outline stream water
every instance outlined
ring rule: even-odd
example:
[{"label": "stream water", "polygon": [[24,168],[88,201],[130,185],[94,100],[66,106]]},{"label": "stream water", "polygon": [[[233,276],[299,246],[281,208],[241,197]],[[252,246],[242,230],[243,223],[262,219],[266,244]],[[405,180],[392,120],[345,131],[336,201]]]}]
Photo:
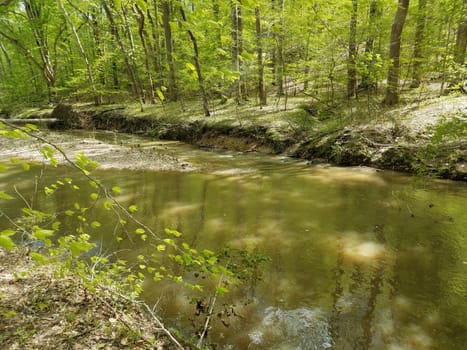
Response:
[{"label": "stream water", "polygon": [[[465,349],[467,342],[467,184],[446,181],[420,180],[400,174],[364,168],[339,168],[321,165],[310,166],[304,162],[282,157],[198,150],[184,145],[126,138],[122,142],[137,142],[139,147],[160,150],[198,165],[200,170],[192,172],[168,172],[113,170],[101,170],[96,173],[106,185],[122,187],[121,201],[138,205],[138,217],[158,233],[169,227],[183,233],[183,238],[195,248],[221,251],[226,246],[254,267],[255,258],[268,257],[269,261],[259,265],[240,287],[217,300],[207,339],[217,349]],[[201,297],[176,283],[147,283],[143,297],[174,325],[189,335],[202,329],[205,319]],[[115,224],[99,218],[104,214],[96,211],[95,217],[104,223],[99,240],[103,251],[122,250],[121,255],[136,262],[137,255],[150,253],[155,248],[143,241],[124,242],[117,248],[113,234]],[[22,172],[1,173],[0,190],[14,182],[26,197],[35,187]],[[77,200],[72,193],[58,196],[41,205],[60,211],[63,205]],[[14,213],[15,207],[3,208],[7,213]]]}]

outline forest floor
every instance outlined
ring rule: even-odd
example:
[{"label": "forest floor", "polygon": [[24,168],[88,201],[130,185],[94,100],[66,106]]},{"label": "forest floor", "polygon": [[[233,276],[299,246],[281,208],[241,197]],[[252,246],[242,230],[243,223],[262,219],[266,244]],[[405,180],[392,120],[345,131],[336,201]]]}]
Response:
[{"label": "forest floor", "polygon": [[[36,349],[110,350],[115,349],[181,349],[173,343],[155,320],[150,317],[140,304],[136,304],[104,288],[91,290],[83,285],[78,278],[72,276],[64,277],[55,277],[50,266],[36,267],[25,252],[8,252],[0,249],[0,348],[5,350]],[[186,344],[185,349],[191,348]]]}]

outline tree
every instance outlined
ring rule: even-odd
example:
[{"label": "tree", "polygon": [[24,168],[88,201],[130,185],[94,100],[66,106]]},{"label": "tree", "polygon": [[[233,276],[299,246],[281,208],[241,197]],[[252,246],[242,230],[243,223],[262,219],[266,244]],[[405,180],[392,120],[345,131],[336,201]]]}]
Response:
[{"label": "tree", "polygon": [[264,73],[263,52],[262,39],[261,20],[260,7],[256,5],[255,10],[255,24],[256,32],[257,54],[258,76],[258,95],[261,107],[267,104],[267,97],[264,84]]},{"label": "tree", "polygon": [[231,49],[232,67],[234,71],[238,73],[238,77],[235,82],[235,99],[237,103],[241,103],[244,98],[242,88],[242,58],[241,58],[243,51],[243,30],[242,7],[241,0],[231,0],[231,27],[232,45]]},{"label": "tree", "polygon": [[[206,117],[210,117],[210,114],[207,97],[204,85],[204,81],[202,73],[201,68],[199,57],[199,51],[196,37],[191,29],[187,29],[190,39],[193,45],[193,59],[195,64],[195,68],[198,82],[199,90],[202,101],[203,110]],[[183,22],[187,23],[187,18],[183,7],[180,7],[180,11],[182,16]]]},{"label": "tree", "polygon": [[455,48],[454,61],[461,66],[464,65],[467,46],[467,0],[463,0],[463,8],[461,12],[461,19],[457,31]]},{"label": "tree", "polygon": [[102,102],[97,92],[96,86],[95,86],[93,73],[90,65],[88,57],[82,44],[81,40],[75,27],[73,22],[69,16],[61,0],[57,0],[58,5],[71,29],[74,36],[81,55],[85,64],[88,76],[89,81],[95,101],[95,104],[98,105]]},{"label": "tree", "polygon": [[348,55],[348,65],[347,72],[348,70],[347,87],[347,96],[351,97],[355,96],[357,87],[357,71],[356,67],[357,61],[357,45],[356,41],[357,31],[357,24],[358,4],[358,0],[352,0],[352,11],[351,15],[349,32]]},{"label": "tree", "polygon": [[399,102],[399,83],[400,65],[401,43],[401,37],[409,7],[409,0],[399,0],[397,9],[392,26],[390,41],[390,47],[389,58],[391,62],[388,70],[386,95],[385,96],[384,103],[388,105],[393,105]]},{"label": "tree", "polygon": [[423,50],[425,29],[426,23],[426,6],[427,0],[418,0],[418,8],[416,29],[413,56],[413,68],[411,88],[416,88],[420,86],[421,80],[421,76],[422,64],[424,60]]},{"label": "tree", "polygon": [[165,42],[166,58],[169,70],[168,74],[167,87],[167,99],[170,101],[177,101],[177,94],[176,79],[174,57],[173,53],[174,51],[172,33],[170,22],[171,14],[171,0],[162,0],[161,4],[162,8],[162,18],[164,34]]}]

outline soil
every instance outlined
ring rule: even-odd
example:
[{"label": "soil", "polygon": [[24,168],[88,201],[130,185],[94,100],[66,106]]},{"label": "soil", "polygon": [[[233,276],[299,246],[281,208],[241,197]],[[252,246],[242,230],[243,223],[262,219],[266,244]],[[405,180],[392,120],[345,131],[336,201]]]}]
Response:
[{"label": "soil", "polygon": [[[140,149],[136,147],[132,147],[108,143],[94,139],[54,132],[46,132],[33,133],[46,140],[52,144],[63,149],[68,158],[73,159],[78,152],[82,152],[89,158],[98,162],[100,169],[108,169],[112,168],[140,170],[161,170],[190,171],[194,169],[192,165],[171,155],[166,154],[156,149]],[[4,138],[0,138],[0,160],[7,160],[13,157],[26,160],[39,161],[43,161],[43,157],[39,150],[46,144],[39,140],[32,138],[8,139]],[[56,156],[60,163],[65,163],[65,158],[57,151]]]},{"label": "soil", "polygon": [[[26,252],[7,252],[0,249],[0,348],[5,350],[40,349],[71,349],[75,350],[86,349],[178,349],[165,334],[148,315],[142,307],[102,288],[89,290],[75,276],[55,277],[50,266],[36,267],[31,263]],[[190,349],[189,345],[183,348]]]}]

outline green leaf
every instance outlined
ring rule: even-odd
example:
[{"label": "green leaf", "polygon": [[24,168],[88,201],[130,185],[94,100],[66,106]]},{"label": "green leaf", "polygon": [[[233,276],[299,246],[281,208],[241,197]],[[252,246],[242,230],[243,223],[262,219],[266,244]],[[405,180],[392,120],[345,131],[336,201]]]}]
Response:
[{"label": "green leaf", "polygon": [[2,231],[1,230],[0,235],[7,236],[12,236],[17,232],[11,229],[7,229]]},{"label": "green leaf", "polygon": [[113,206],[113,202],[111,200],[107,200],[104,204],[104,208],[107,210],[111,210]]},{"label": "green leaf", "polygon": [[66,210],[65,213],[65,215],[69,216],[73,216],[74,215],[74,211],[70,210]]},{"label": "green leaf", "polygon": [[10,200],[15,198],[11,196],[3,191],[0,191],[0,199]]},{"label": "green leaf", "polygon": [[16,245],[15,244],[10,237],[7,236],[2,234],[1,236],[0,234],[0,247],[6,249],[6,250],[10,250],[14,249]]},{"label": "green leaf", "polygon": [[145,232],[146,231],[142,228],[139,228],[135,230],[136,234],[144,234]]},{"label": "green leaf", "polygon": [[117,195],[121,194],[121,190],[122,191],[120,187],[116,186],[112,187],[112,192],[116,195]]},{"label": "green leaf", "polygon": [[43,229],[37,226],[34,227],[34,231],[32,234],[33,237],[40,240],[44,240],[54,235],[54,231],[52,230]]},{"label": "green leaf", "polygon": [[185,64],[186,68],[187,68],[192,71],[195,71],[196,69],[194,65],[188,62]]},{"label": "green leaf", "polygon": [[92,229],[93,228],[96,228],[101,227],[101,223],[97,221],[93,221],[91,224]]},{"label": "green leaf", "polygon": [[38,127],[37,126],[33,124],[28,123],[24,125],[26,126],[25,127],[31,131],[37,131],[38,129]]},{"label": "green leaf", "polygon": [[161,244],[156,246],[157,250],[161,252],[166,250],[166,245]]},{"label": "green leaf", "polygon": [[33,252],[32,253],[31,251],[30,256],[34,262],[38,265],[44,265],[48,263],[49,263],[49,259],[45,256],[39,253]]},{"label": "green leaf", "polygon": [[97,193],[92,193],[91,192],[90,197],[92,200],[97,200],[99,196],[98,195]]},{"label": "green leaf", "polygon": [[218,286],[220,287],[216,287],[216,294],[220,296],[222,296],[229,291],[228,290],[228,289]]},{"label": "green leaf", "polygon": [[52,225],[52,229],[54,230],[58,230],[61,224],[61,222],[59,221],[55,221]]},{"label": "green leaf", "polygon": [[79,256],[82,252],[87,252],[93,248],[94,246],[93,244],[85,241],[73,241],[72,243],[71,241],[69,248],[73,256],[75,257]]},{"label": "green leaf", "polygon": [[177,238],[181,236],[182,234],[176,230],[174,230],[166,228],[165,231],[166,234],[171,235],[177,237]]},{"label": "green leaf", "polygon": [[157,88],[156,93],[159,99],[163,102],[165,99],[165,97],[163,93],[159,88],[158,90]]},{"label": "green leaf", "polygon": [[128,209],[128,210],[130,213],[134,213],[138,210],[136,205],[130,205]]}]

